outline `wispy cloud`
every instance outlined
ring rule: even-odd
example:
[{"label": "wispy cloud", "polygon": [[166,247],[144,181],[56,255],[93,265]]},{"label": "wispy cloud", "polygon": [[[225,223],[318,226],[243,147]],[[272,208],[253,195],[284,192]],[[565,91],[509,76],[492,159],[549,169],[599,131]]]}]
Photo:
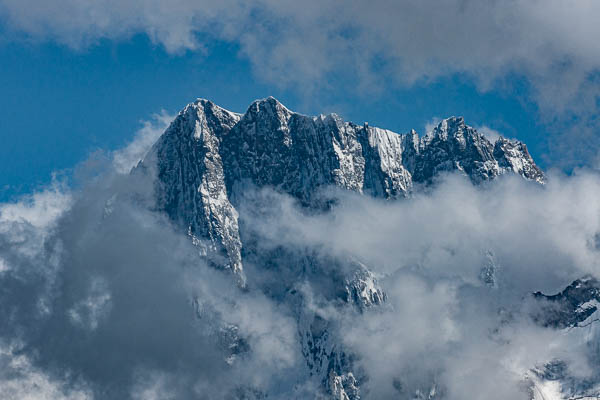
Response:
[{"label": "wispy cloud", "polygon": [[438,126],[442,119],[438,117],[434,117],[424,125],[424,134],[427,134],[433,131],[434,128]]},{"label": "wispy cloud", "polygon": [[485,125],[480,126],[476,127],[477,130],[485,136],[492,142],[498,141],[497,140],[501,137],[506,137],[502,133]]},{"label": "wispy cloud", "polygon": [[[568,334],[534,325],[526,306],[532,292],[539,290],[554,294],[576,278],[589,274],[598,276],[600,268],[595,238],[600,229],[600,207],[589,200],[600,194],[600,176],[588,172],[569,177],[552,176],[545,187],[508,177],[487,188],[475,188],[465,179],[450,176],[432,192],[406,201],[388,202],[336,192],[340,202],[330,215],[308,215],[291,200],[268,192],[264,194],[265,211],[246,222],[263,237],[266,248],[314,248],[343,260],[358,259],[371,269],[388,295],[387,306],[362,313],[321,305],[319,313],[327,318],[366,376],[363,387],[365,398],[389,398],[419,392],[428,394],[433,388],[449,399],[471,398],[475,391],[490,399],[529,399],[527,376],[532,374],[530,370],[556,359],[565,360],[572,374],[586,376],[594,373],[589,363],[598,362],[587,351],[587,340],[575,333]],[[487,267],[494,281],[492,286],[481,277]]]},{"label": "wispy cloud", "polygon": [[[37,382],[40,396],[53,399],[106,398],[144,398],[153,394],[161,398],[225,398],[246,387],[294,387],[281,382],[301,375],[297,370],[302,360],[297,352],[297,335],[293,318],[265,295],[257,291],[241,292],[231,277],[206,265],[185,233],[176,231],[164,217],[151,211],[152,179],[119,173],[120,164],[97,166],[103,174],[74,192],[64,187],[59,192],[53,188],[14,203],[0,205],[0,257],[6,265],[0,273],[0,314],[6,323],[0,324],[0,342],[6,347],[0,355],[0,393],[15,397],[34,396],[31,386]],[[252,353],[242,353],[234,360],[230,353],[238,338],[252,348]],[[235,329],[224,336],[220,333],[224,329]]]},{"label": "wispy cloud", "polygon": [[[15,373],[0,375],[0,393],[27,393],[34,379],[50,398],[184,398],[201,395],[219,399],[225,388],[251,387],[271,391],[273,398],[288,398],[293,395],[314,397],[320,385],[305,374],[305,363],[298,342],[297,310],[269,295],[264,284],[291,285],[307,300],[313,298],[311,309],[329,320],[330,335],[338,338],[365,376],[363,390],[364,398],[384,398],[401,393],[432,390],[432,381],[450,400],[469,397],[474,386],[489,399],[526,398],[522,383],[529,369],[555,358],[564,359],[579,374],[589,374],[583,340],[534,325],[522,305],[532,291],[555,292],[585,273],[597,274],[600,268],[595,238],[600,229],[600,207],[592,200],[600,195],[600,177],[590,172],[568,177],[552,177],[545,187],[508,178],[486,188],[475,188],[464,178],[450,177],[429,193],[398,202],[386,202],[336,191],[340,203],[328,214],[308,214],[290,198],[270,191],[246,192],[254,205],[267,206],[254,214],[242,206],[239,214],[248,230],[262,238],[258,250],[271,250],[280,246],[291,250],[311,249],[334,261],[328,273],[344,273],[344,260],[357,259],[369,266],[388,295],[388,304],[361,314],[322,294],[321,282],[287,280],[296,274],[288,260],[269,267],[248,263],[249,287],[241,292],[230,275],[204,265],[186,234],[172,227],[164,217],[151,210],[151,176],[121,174],[111,166],[104,175],[74,192],[55,188],[0,208],[0,256],[9,267],[0,272],[0,316],[11,323],[0,325],[0,337],[6,346],[0,361]],[[223,343],[222,329],[233,329],[252,351],[228,356],[232,343]],[[493,253],[495,287],[491,287],[481,280],[481,270]]]},{"label": "wispy cloud", "polygon": [[143,125],[136,133],[134,139],[125,147],[114,152],[113,155],[113,161],[116,171],[122,173],[129,173],[145,155],[160,136],[166,129],[174,118],[174,116],[167,113],[166,111],[162,110],[161,113],[153,115],[151,120],[147,121],[142,121]]}]

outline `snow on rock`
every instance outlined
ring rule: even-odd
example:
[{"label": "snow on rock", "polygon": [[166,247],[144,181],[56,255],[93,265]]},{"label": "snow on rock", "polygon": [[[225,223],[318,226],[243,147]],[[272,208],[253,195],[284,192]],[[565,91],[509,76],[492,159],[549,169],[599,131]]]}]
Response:
[{"label": "snow on rock", "polygon": [[[292,112],[272,97],[252,102],[243,115],[228,111],[207,100],[199,99],[184,108],[131,174],[150,171],[156,174],[156,204],[173,222],[189,235],[203,257],[215,267],[231,271],[242,288],[247,284],[244,261],[267,267],[282,248],[267,252],[259,246],[261,239],[248,232],[238,211],[247,187],[270,188],[293,197],[305,208],[323,212],[331,204],[320,189],[331,186],[365,195],[391,200],[409,197],[418,188],[432,184],[442,173],[455,172],[463,174],[476,184],[494,179],[503,174],[516,174],[528,180],[543,184],[544,176],[522,143],[501,138],[494,144],[459,118],[454,117],[443,120],[429,133],[422,138],[414,131],[404,134],[344,121],[336,114],[311,117]],[[385,303],[386,295],[367,266],[352,260],[326,260],[291,252],[286,262],[293,273],[286,275],[289,282],[275,277],[273,287],[261,289],[278,301],[299,305],[306,304],[307,298],[301,291],[292,290],[296,282],[312,279],[327,298],[339,307],[361,313]],[[300,306],[291,306],[296,312],[301,347],[309,372],[332,398],[343,400],[360,400],[360,379],[352,364],[352,355],[347,354],[326,317]],[[235,326],[225,326],[215,334],[221,347],[227,349],[228,362],[233,364],[240,353],[251,351]],[[490,268],[482,278],[491,285],[495,273]],[[435,398],[436,390],[420,393],[418,398]]]},{"label": "snow on rock", "polygon": [[345,280],[346,301],[355,304],[361,311],[372,306],[383,304],[387,297],[384,291],[380,288],[374,275],[364,264],[358,263],[358,268],[354,273]]},{"label": "snow on rock", "polygon": [[[540,292],[533,293],[534,298],[539,302],[541,306],[538,312],[534,313],[533,318],[537,323],[546,327],[562,330],[563,334],[569,336],[570,343],[579,343],[586,348],[586,354],[590,365],[597,365],[600,361],[600,281],[591,277],[585,277],[575,281],[562,291],[554,295],[545,295]],[[532,379],[534,396],[534,400],[583,399],[600,399],[600,371],[595,371],[591,377],[585,378],[571,376],[565,363],[560,360],[556,360],[534,371],[535,375]]]},{"label": "snow on rock", "polygon": [[415,130],[407,134],[399,134],[386,130],[345,122],[335,114],[308,117],[291,111],[272,97],[252,102],[244,115],[228,111],[207,100],[200,99],[186,106],[178,115],[138,167],[151,167],[156,163],[159,186],[157,190],[159,205],[172,220],[184,227],[199,244],[204,243],[204,251],[215,264],[233,270],[243,282],[242,246],[235,203],[236,193],[245,182],[261,187],[271,187],[295,197],[306,205],[315,204],[321,187],[333,186],[378,197],[391,199],[410,196],[414,184],[429,184],[441,173],[455,171],[465,174],[476,184],[506,173],[515,173],[531,181],[544,182],[544,175],[532,159],[523,143],[500,138],[494,145],[483,135],[465,124],[463,118],[452,117],[441,121],[435,129],[420,139]]},{"label": "snow on rock", "polygon": [[242,244],[239,236],[238,213],[230,202],[225,183],[225,174],[220,149],[222,139],[240,119],[240,115],[227,111],[206,100],[199,99],[185,107],[178,115],[137,168],[156,168],[158,185],[156,190],[158,207],[167,213],[172,220],[185,228],[197,244],[205,244],[203,251],[214,265],[233,270],[243,283],[244,279],[242,267],[241,250]]}]

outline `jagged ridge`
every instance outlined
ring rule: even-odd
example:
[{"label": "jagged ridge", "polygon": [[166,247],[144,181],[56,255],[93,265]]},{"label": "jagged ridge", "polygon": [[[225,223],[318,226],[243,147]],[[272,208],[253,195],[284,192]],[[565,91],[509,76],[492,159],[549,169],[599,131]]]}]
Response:
[{"label": "jagged ridge", "polygon": [[356,192],[389,199],[409,196],[416,184],[429,184],[442,173],[456,171],[465,174],[475,183],[485,182],[506,173],[515,173],[526,179],[542,183],[545,177],[533,160],[522,142],[500,138],[493,144],[486,137],[464,123],[462,117],[452,117],[444,120],[431,132],[421,138],[414,130],[407,134],[398,134],[387,130],[345,122],[335,114],[309,117],[290,111],[273,97],[253,102],[244,115],[229,112],[207,100],[200,99],[184,108],[154,146],[142,164],[156,163],[159,183],[159,207],[194,237],[210,240],[211,246],[206,251],[215,260],[220,256],[226,257],[215,261],[243,276],[237,211],[234,206],[237,186],[247,181],[259,187],[268,186],[289,194],[306,204],[314,203],[319,188],[331,185]]},{"label": "jagged ridge", "polygon": [[[259,253],[250,233],[242,230],[237,207],[244,189],[249,184],[258,187],[269,187],[292,196],[307,207],[322,207],[320,189],[330,186],[385,199],[405,198],[420,187],[429,185],[441,174],[454,171],[464,174],[477,185],[507,173],[517,174],[528,180],[544,183],[544,176],[522,142],[500,138],[494,144],[458,117],[445,118],[433,131],[420,138],[414,130],[407,134],[398,134],[387,130],[345,122],[335,114],[311,117],[292,112],[273,97],[253,102],[244,115],[228,111],[207,100],[199,99],[183,109],[140,164],[138,170],[157,169],[157,207],[189,234],[207,260],[216,267],[232,270],[242,286],[247,284],[242,262],[249,257],[256,262],[270,263],[277,253]],[[327,322],[302,307],[304,300],[290,282],[280,282],[281,289],[268,289],[273,296],[291,296],[296,307],[302,350],[311,374],[318,376],[324,388],[338,399],[360,399],[360,376],[353,372],[351,359],[339,345]],[[325,260],[310,254],[290,256],[278,249],[299,274],[290,281],[313,277],[342,304],[348,304],[362,312],[385,302],[386,296],[367,266],[355,260]],[[229,348],[246,349],[237,342],[235,327],[223,327]],[[346,268],[324,268],[334,263],[344,263]],[[344,271],[345,277],[330,271]]]}]

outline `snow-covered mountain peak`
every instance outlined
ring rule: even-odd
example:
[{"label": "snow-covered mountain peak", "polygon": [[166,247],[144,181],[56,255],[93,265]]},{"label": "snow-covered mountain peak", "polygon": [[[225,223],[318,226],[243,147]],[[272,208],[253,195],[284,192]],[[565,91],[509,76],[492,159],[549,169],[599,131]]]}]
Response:
[{"label": "snow-covered mountain peak", "polygon": [[437,126],[433,129],[432,134],[447,134],[448,132],[453,133],[460,130],[464,129],[466,127],[464,119],[462,116],[454,117],[456,116],[451,116],[440,121]]},{"label": "snow-covered mountain peak", "polygon": [[222,113],[230,115],[236,115],[241,117],[241,114],[230,111],[219,106],[210,100],[202,98],[198,98],[193,102],[188,104],[182,111],[183,112],[188,111],[186,110],[193,109],[199,112],[206,112],[208,111]]},{"label": "snow-covered mountain peak", "polygon": [[423,143],[430,143],[435,140],[460,140],[464,139],[465,135],[479,138],[481,135],[473,127],[466,125],[463,117],[455,117],[453,116],[442,120],[429,132],[423,137]]},{"label": "snow-covered mountain peak", "polygon": [[429,185],[441,174],[454,171],[466,175],[474,184],[489,180],[506,173],[514,173],[528,180],[543,182],[544,176],[531,157],[525,145],[520,142],[501,139],[494,144],[465,123],[463,117],[453,117],[442,120],[430,135],[420,138],[414,130],[405,135],[386,130],[344,121],[336,114],[308,117],[291,111],[273,97],[254,101],[243,115],[226,110],[205,99],[199,99],[184,108],[157,142],[142,163],[157,162],[159,207],[194,237],[208,239],[211,244],[204,252],[226,257],[215,262],[242,274],[241,240],[237,223],[236,192],[241,183],[250,183],[259,187],[269,187],[292,196],[306,205],[314,205],[321,188],[333,186],[363,194],[390,199],[411,196],[414,184]]},{"label": "snow-covered mountain peak", "polygon": [[[309,250],[288,252],[284,247],[266,251],[262,245],[266,239],[252,229],[249,217],[240,211],[248,208],[244,201],[249,188],[267,188],[291,197],[308,209],[322,213],[336,201],[330,197],[340,190],[391,200],[409,197],[420,188],[435,184],[437,178],[446,173],[460,173],[476,184],[492,180],[504,174],[515,174],[527,180],[543,182],[544,175],[521,142],[500,139],[494,144],[467,124],[462,117],[452,117],[441,121],[431,133],[421,138],[414,129],[406,134],[345,121],[335,113],[310,117],[291,111],[272,96],[252,103],[243,115],[226,110],[205,99],[199,99],[183,108],[138,168],[152,163],[157,173],[156,191],[157,207],[190,236],[205,260],[214,267],[231,271],[241,286],[263,284],[247,280],[244,265],[269,268],[274,259],[285,258],[286,276],[275,268],[264,273],[274,275],[263,291],[278,300],[300,305],[308,301],[301,292],[293,289],[298,282],[318,282],[314,287],[320,296],[331,299],[341,307],[350,307],[354,312],[363,313],[384,305],[387,296],[368,266],[347,257],[317,255]],[[353,368],[352,361],[326,320],[299,305],[297,312],[299,337],[310,375],[317,377],[325,390],[339,399],[356,400],[360,399],[360,377]],[[328,187],[338,188],[334,192],[321,190]]]},{"label": "snow-covered mountain peak", "polygon": [[[240,120],[241,114],[235,113],[218,106],[209,100],[199,98],[195,101],[187,105],[178,115],[169,128],[163,135],[161,139],[167,138],[173,135],[179,137],[180,140],[186,137],[196,140],[202,140],[205,133],[210,135],[209,131],[216,129],[222,125],[231,128]],[[174,124],[179,127],[171,129]]]},{"label": "snow-covered mountain peak", "polygon": [[251,104],[246,112],[245,116],[250,116],[258,114],[266,115],[271,117],[275,117],[281,120],[287,120],[294,113],[291,111],[273,96],[268,97],[263,99],[256,100]]},{"label": "snow-covered mountain peak", "polygon": [[344,122],[342,118],[336,113],[330,113],[326,114],[320,114],[317,116],[313,117],[314,120],[319,122],[322,124],[329,124],[338,125],[340,126],[344,124]]}]

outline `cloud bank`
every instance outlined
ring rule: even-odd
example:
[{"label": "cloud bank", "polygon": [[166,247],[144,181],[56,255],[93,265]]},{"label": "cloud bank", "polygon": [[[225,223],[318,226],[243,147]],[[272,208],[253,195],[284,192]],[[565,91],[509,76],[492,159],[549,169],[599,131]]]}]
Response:
[{"label": "cloud bank", "polygon": [[569,334],[538,326],[531,320],[531,293],[538,290],[548,293],[557,293],[573,280],[586,275],[600,276],[597,237],[600,227],[600,208],[595,200],[600,188],[600,177],[588,172],[569,177],[553,176],[545,188],[509,177],[484,188],[476,188],[461,177],[449,176],[431,193],[419,195],[409,201],[387,202],[345,193],[332,213],[325,215],[308,215],[291,200],[263,192],[269,210],[248,222],[265,239],[265,249],[309,247],[339,259],[356,258],[372,269],[388,296],[387,306],[362,313],[331,308],[331,302],[321,299],[316,313],[332,321],[349,352],[355,356],[359,367],[366,371],[363,387],[365,398],[409,398],[418,392],[426,396],[432,391],[446,400],[482,397],[493,399],[530,399],[532,369],[557,359],[566,360],[572,373],[580,377],[591,377],[600,354],[588,347],[587,340],[596,341],[599,337],[585,332]]},{"label": "cloud bank", "polygon": [[[234,398],[249,389],[270,393],[271,398],[302,398],[319,396],[318,383],[307,376],[298,342],[298,329],[294,309],[265,289],[265,282],[285,281],[285,262],[278,266],[248,265],[249,289],[239,290],[232,276],[206,266],[186,235],[153,210],[151,177],[125,175],[118,157],[95,180],[84,182],[76,192],[57,184],[46,191],[0,207],[0,271],[2,367],[0,392],[9,398],[93,399],[114,398]],[[572,372],[584,377],[592,374],[585,340],[535,325],[523,306],[533,291],[558,292],[574,279],[590,274],[600,277],[598,234],[600,230],[600,178],[596,173],[582,172],[570,177],[553,176],[545,187],[508,177],[486,187],[475,188],[463,177],[448,176],[434,190],[405,201],[388,202],[337,192],[339,203],[329,214],[308,214],[290,198],[268,190],[251,193],[253,204],[270,204],[257,214],[241,210],[241,219],[263,240],[259,249],[313,249],[334,260],[358,259],[372,270],[389,297],[385,305],[362,313],[324,297],[311,280],[296,283],[298,289],[313,297],[312,311],[326,318],[363,375],[364,398],[410,398],[411,394],[436,391],[446,399],[465,399],[478,393],[490,399],[528,398],[531,370],[555,359],[566,360]],[[491,281],[483,279],[482,272],[491,266]]]},{"label": "cloud bank", "polygon": [[473,76],[483,89],[514,74],[526,76],[532,85],[540,105],[556,111],[577,107],[596,108],[599,60],[595,38],[600,35],[596,21],[600,5],[592,0],[567,3],[558,0],[542,1],[467,1],[457,0],[392,2],[381,0],[366,3],[355,1],[341,3],[335,0],[302,2],[262,0],[251,4],[235,0],[217,2],[181,0],[165,3],[157,0],[129,1],[98,0],[83,2],[68,0],[53,2],[1,0],[0,11],[8,28],[33,38],[55,40],[74,47],[86,46],[104,38],[120,40],[142,32],[170,52],[195,51],[216,39],[238,43],[243,54],[250,59],[262,78],[284,84],[316,82],[320,84],[333,74],[349,71],[368,85],[387,86],[389,78],[403,84],[459,73]]},{"label": "cloud bank", "polygon": [[166,129],[175,116],[169,114],[163,109],[161,113],[152,115],[152,120],[142,121],[143,127],[136,132],[133,140],[125,147],[114,152],[112,156],[114,169],[115,168],[116,172],[124,174],[130,172],[145,155],[153,144],[154,144]]},{"label": "cloud bank", "polygon": [[[241,292],[230,277],[207,266],[185,234],[175,231],[164,217],[151,211],[152,182],[118,173],[122,164],[119,158],[115,165],[101,166],[101,175],[81,186],[77,191],[50,189],[14,203],[0,205],[0,256],[3,266],[0,276],[0,333],[1,355],[0,394],[5,398],[57,399],[172,398],[233,398],[250,387],[268,390],[278,399],[278,387],[293,387],[287,379],[297,379],[300,360],[297,354],[295,322],[287,311],[258,292]],[[252,347],[252,353],[243,352],[245,346]]]},{"label": "cloud bank", "polygon": [[[338,199],[329,213],[309,212],[289,197],[267,189],[248,188],[239,208],[245,233],[259,239],[256,249],[272,255],[285,248],[288,254],[312,253],[331,261],[316,279],[302,276],[288,257],[273,258],[268,265],[247,261],[248,288],[240,290],[232,276],[208,266],[185,234],[154,210],[153,174],[128,174],[171,117],[163,115],[146,124],[126,148],[91,160],[80,167],[75,187],[58,182],[17,202],[0,204],[0,321],[0,394],[3,398],[112,399],[258,398],[268,392],[271,399],[320,398],[320,383],[308,375],[299,340],[298,304],[287,301],[290,292],[300,292],[304,310],[328,321],[328,328],[353,361],[364,398],[409,398],[434,392],[443,399],[470,399],[474,393],[490,399],[528,399],[535,372],[550,361],[563,360],[569,373],[578,379],[597,378],[594,367],[600,359],[593,331],[566,333],[534,324],[530,314],[539,306],[530,298],[535,290],[554,294],[582,275],[600,276],[600,204],[600,176],[594,171],[580,171],[570,176],[553,175],[544,187],[510,176],[477,188],[461,176],[447,175],[434,187],[407,200],[388,202],[334,190],[326,194]],[[386,303],[362,312],[327,294],[326,279],[351,272],[350,260],[368,266],[387,295]]]}]

